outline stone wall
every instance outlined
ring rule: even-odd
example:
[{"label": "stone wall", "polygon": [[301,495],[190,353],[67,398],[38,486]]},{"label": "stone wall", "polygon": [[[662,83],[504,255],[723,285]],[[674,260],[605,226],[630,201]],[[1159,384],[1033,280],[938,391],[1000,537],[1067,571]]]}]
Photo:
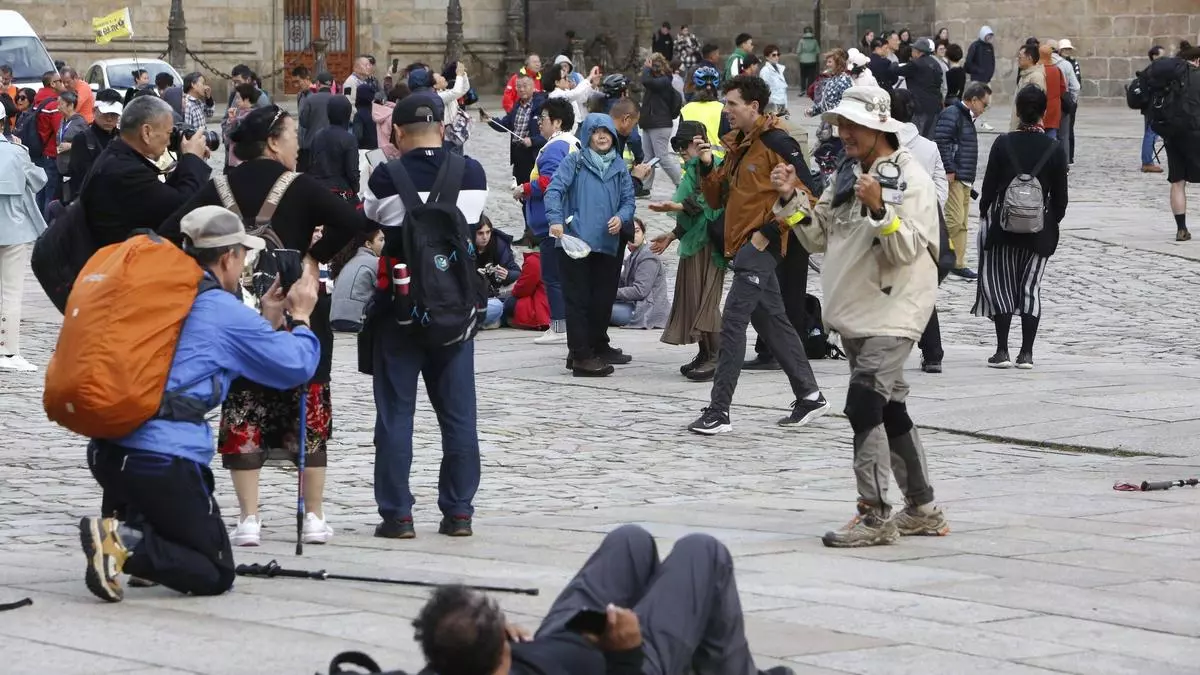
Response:
[{"label": "stone wall", "polygon": [[[119,7],[110,0],[63,0],[53,3],[12,0],[4,7],[19,11],[42,37],[53,58],[67,62],[82,73],[94,60],[138,56],[154,58],[165,52],[170,0],[146,0],[130,5],[135,40],[119,39],[107,45],[96,45],[90,31],[90,18],[106,14]],[[283,0],[184,0],[188,47],[219,72],[228,73],[237,63],[245,63],[264,76],[284,67]],[[393,57],[405,64],[420,60],[441,66],[445,49],[446,0],[358,0],[356,11],[356,52],[374,54],[382,71]],[[462,3],[468,67],[474,84],[490,89],[500,82],[503,68],[499,66],[504,49],[506,0],[467,0]],[[284,86],[282,77],[272,77],[263,84],[272,94],[279,94]],[[223,95],[228,85],[219,78],[212,78],[215,90]],[[190,58],[182,72],[205,69]]]},{"label": "stone wall", "polygon": [[[944,26],[949,29],[951,40],[960,44],[966,50],[984,23],[996,32],[997,72],[992,84],[1001,96],[1009,96],[1016,79],[1015,53],[1027,37],[1034,36],[1043,40],[1069,38],[1076,48],[1083,75],[1083,96],[1091,98],[1117,99],[1124,97],[1124,88],[1137,70],[1145,66],[1147,49],[1156,44],[1173,49],[1183,38],[1200,45],[1200,0],[1061,0],[1054,2],[1039,0],[933,0],[905,2],[898,0],[824,0],[824,33],[829,36],[847,36],[853,33],[857,14],[868,11],[883,11],[889,28],[909,27],[914,35],[929,34]],[[913,4],[911,16],[902,14],[905,4]]]}]

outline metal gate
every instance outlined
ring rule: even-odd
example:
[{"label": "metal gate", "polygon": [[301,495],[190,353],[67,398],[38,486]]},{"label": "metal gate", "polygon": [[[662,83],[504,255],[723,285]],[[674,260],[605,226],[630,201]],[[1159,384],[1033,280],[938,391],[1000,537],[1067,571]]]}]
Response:
[{"label": "metal gate", "polygon": [[[311,44],[315,40],[322,39],[326,41],[326,67],[334,76],[336,81],[341,82],[351,74],[355,55],[355,9],[354,0],[284,0],[285,50],[285,63],[296,65],[303,64],[314,70],[315,59]],[[298,89],[295,80],[291,75],[289,68],[285,75],[285,84],[287,93],[293,93]]]}]

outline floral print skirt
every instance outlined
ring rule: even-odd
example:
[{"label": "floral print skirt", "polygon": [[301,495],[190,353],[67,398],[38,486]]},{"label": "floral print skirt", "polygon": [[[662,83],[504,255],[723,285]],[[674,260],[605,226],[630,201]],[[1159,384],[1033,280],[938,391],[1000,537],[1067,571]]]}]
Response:
[{"label": "floral print skirt", "polygon": [[296,463],[298,459],[300,398],[302,391],[306,397],[306,466],[316,468],[327,466],[327,443],[332,434],[332,410],[329,383],[311,383],[299,388],[283,391],[268,388],[244,379],[237,379],[231,386],[229,394],[222,407],[218,439],[218,447],[224,468],[234,470],[258,470],[269,460],[282,460]]}]

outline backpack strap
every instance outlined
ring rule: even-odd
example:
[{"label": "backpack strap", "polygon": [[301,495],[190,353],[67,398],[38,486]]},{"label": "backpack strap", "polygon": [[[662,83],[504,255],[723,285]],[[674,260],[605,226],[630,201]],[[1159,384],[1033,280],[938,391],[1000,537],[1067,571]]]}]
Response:
[{"label": "backpack strap", "polygon": [[464,157],[447,152],[430,193],[430,200],[445,204],[456,205],[465,173],[466,161]]},{"label": "backpack strap", "polygon": [[1044,166],[1058,149],[1060,145],[1058,141],[1052,139],[1052,143],[1037,163],[1032,170],[1031,175],[1036,178]]},{"label": "backpack strap", "polygon": [[334,657],[330,664],[329,671],[329,675],[339,675],[352,673],[357,671],[345,670],[343,666],[352,666],[364,669],[364,672],[370,674],[377,674],[382,672],[379,666],[372,658],[361,652],[344,652]]},{"label": "backpack strap", "polygon": [[[407,171],[404,167],[401,159],[396,159],[386,165],[388,174],[406,211],[410,212],[425,203],[421,198]],[[442,171],[439,170],[439,177]]]},{"label": "backpack strap", "polygon": [[255,219],[257,224],[269,224],[274,215],[283,196],[299,174],[295,172],[285,171],[277,180],[268,193],[263,205],[260,209]]},{"label": "backpack strap", "polygon": [[231,211],[241,217],[241,212],[234,198],[227,176],[223,174],[213,176],[212,180],[222,204],[223,207]]}]

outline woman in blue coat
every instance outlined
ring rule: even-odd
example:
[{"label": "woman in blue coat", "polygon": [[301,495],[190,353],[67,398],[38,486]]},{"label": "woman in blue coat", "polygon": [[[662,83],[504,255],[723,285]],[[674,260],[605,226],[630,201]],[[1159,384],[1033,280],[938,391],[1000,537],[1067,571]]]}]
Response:
[{"label": "woman in blue coat", "polygon": [[550,236],[561,239],[565,233],[583,240],[591,249],[587,255],[578,259],[570,256],[559,246],[557,252],[566,306],[569,355],[566,364],[576,377],[602,377],[613,373],[613,364],[629,363],[633,358],[610,346],[607,333],[622,263],[621,238],[632,239],[635,202],[632,177],[615,148],[617,136],[615,124],[609,114],[588,114],[579,130],[579,140],[587,145],[580,151],[569,155],[558,165],[544,198]]}]

